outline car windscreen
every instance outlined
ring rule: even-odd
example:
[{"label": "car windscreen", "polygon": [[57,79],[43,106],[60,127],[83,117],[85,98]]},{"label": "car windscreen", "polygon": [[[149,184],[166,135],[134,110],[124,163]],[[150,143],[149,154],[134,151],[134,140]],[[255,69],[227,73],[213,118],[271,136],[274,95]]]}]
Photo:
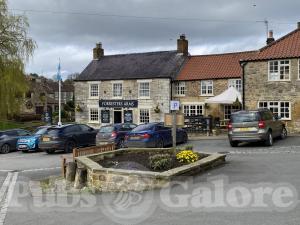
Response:
[{"label": "car windscreen", "polygon": [[110,133],[114,131],[114,127],[112,126],[103,126],[105,127],[101,127],[99,131],[99,133]]},{"label": "car windscreen", "polygon": [[35,135],[40,135],[45,134],[48,128],[44,127],[46,128],[38,128],[35,132],[34,131]]},{"label": "car windscreen", "polygon": [[58,129],[47,129],[47,130],[44,134],[51,136],[58,136],[60,130]]},{"label": "car windscreen", "polygon": [[136,132],[148,130],[152,130],[155,125],[153,124],[143,124],[145,125],[140,125],[133,129],[132,132]]},{"label": "car windscreen", "polygon": [[256,112],[251,112],[247,113],[240,113],[231,115],[231,122],[234,123],[239,123],[254,122],[259,120],[259,114]]}]

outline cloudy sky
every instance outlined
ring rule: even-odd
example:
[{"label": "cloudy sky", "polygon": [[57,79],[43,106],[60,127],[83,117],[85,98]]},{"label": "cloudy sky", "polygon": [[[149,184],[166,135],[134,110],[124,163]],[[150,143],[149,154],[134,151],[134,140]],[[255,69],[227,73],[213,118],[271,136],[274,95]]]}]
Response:
[{"label": "cloudy sky", "polygon": [[92,58],[92,49],[96,42],[102,42],[106,55],[113,54],[176,49],[176,40],[181,33],[185,33],[189,41],[189,50],[191,54],[205,54],[249,50],[260,48],[265,44],[266,36],[266,28],[263,20],[269,20],[269,29],[274,30],[275,39],[295,29],[297,21],[300,21],[299,11],[300,7],[300,0],[294,0],[184,0],[69,0],[7,0],[10,13],[24,14],[28,17],[30,25],[29,35],[37,42],[38,46],[33,58],[26,67],[27,73],[36,73],[51,77],[55,74],[59,57],[61,60],[63,75],[82,71]]}]

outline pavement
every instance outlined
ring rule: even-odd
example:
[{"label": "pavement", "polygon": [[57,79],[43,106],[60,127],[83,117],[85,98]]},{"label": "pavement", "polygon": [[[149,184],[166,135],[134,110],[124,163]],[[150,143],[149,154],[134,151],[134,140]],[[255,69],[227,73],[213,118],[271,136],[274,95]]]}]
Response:
[{"label": "pavement", "polygon": [[60,160],[61,154],[48,155],[42,152],[25,154],[16,152],[0,156],[0,225],[51,225],[56,224],[69,225],[92,225],[97,224],[110,225],[118,224],[131,225],[135,224],[152,225],[162,224],[175,225],[203,224],[208,225],[300,225],[300,207],[299,203],[300,183],[300,137],[294,136],[283,140],[275,141],[274,146],[268,147],[257,144],[245,144],[236,148],[231,148],[227,139],[202,139],[190,141],[196,151],[227,153],[226,164],[193,177],[186,177],[174,182],[171,188],[140,193],[110,193],[94,195],[84,194],[62,194],[58,191],[54,193],[41,193],[33,195],[30,184],[35,181],[60,174]]}]

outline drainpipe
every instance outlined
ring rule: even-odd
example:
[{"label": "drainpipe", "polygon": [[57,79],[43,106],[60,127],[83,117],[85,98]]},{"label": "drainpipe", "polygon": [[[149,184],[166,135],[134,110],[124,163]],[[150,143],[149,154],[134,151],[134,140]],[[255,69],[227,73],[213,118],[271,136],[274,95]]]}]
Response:
[{"label": "drainpipe", "polygon": [[244,62],[240,61],[240,64],[242,68],[242,109],[245,110],[245,67],[247,63],[248,62]]}]

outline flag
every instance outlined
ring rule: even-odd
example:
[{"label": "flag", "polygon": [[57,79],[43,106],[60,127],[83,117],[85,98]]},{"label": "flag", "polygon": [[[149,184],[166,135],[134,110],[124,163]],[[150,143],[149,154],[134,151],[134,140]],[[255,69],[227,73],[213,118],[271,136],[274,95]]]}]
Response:
[{"label": "flag", "polygon": [[57,73],[57,77],[56,77],[58,81],[61,81],[62,79],[61,75],[61,71],[59,70],[61,70],[60,61],[59,59],[58,69]]}]

